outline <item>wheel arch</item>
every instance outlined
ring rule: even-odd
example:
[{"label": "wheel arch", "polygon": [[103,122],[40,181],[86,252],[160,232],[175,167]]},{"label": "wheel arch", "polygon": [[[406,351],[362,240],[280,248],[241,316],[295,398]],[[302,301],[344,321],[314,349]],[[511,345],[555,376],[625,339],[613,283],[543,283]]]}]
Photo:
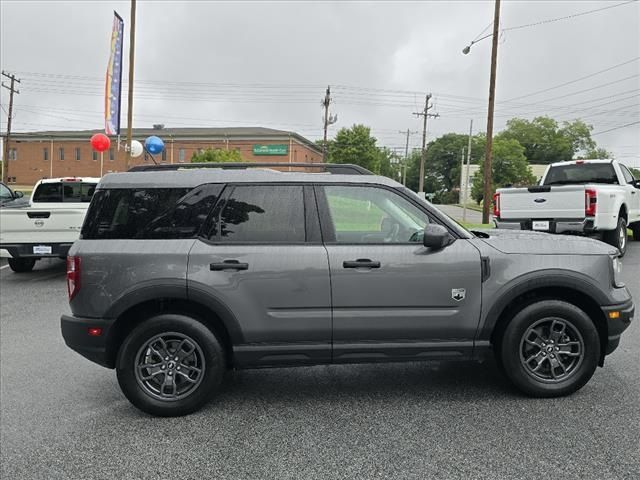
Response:
[{"label": "wheel arch", "polygon": [[126,308],[121,309],[109,329],[106,341],[106,362],[109,367],[115,367],[119,350],[123,342],[130,332],[144,321],[153,316],[165,313],[171,313],[189,316],[201,322],[215,334],[222,344],[226,355],[228,366],[233,366],[233,345],[242,343],[242,337],[234,317],[226,307],[212,299],[205,302],[181,295],[165,295],[149,298],[145,298],[136,303],[128,302]]},{"label": "wheel arch", "polygon": [[587,282],[571,281],[559,278],[551,279],[545,276],[543,281],[534,279],[524,282],[505,293],[496,303],[487,316],[487,322],[482,330],[481,339],[488,340],[493,347],[499,344],[505,329],[516,313],[532,303],[545,300],[563,300],[583,310],[596,326],[600,340],[601,352],[599,364],[603,365],[608,335],[607,321],[605,315],[600,306],[608,303],[606,296],[598,289]]}]

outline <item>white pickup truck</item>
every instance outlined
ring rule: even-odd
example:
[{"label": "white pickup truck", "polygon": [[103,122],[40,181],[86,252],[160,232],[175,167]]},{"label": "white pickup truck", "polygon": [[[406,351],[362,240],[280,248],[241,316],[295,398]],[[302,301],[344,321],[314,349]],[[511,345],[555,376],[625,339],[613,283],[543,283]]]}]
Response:
[{"label": "white pickup truck", "polygon": [[523,188],[499,188],[494,196],[494,220],[498,228],[509,229],[536,230],[554,233],[576,233],[588,235],[599,235],[601,239],[618,248],[622,256],[627,250],[627,227],[632,228],[634,240],[640,240],[640,179],[636,179],[627,167],[614,160],[578,160],[567,162],[560,162],[549,165],[538,186]]},{"label": "white pickup truck", "polygon": [[26,206],[11,208],[0,208],[0,257],[7,257],[10,268],[15,272],[27,272],[32,270],[37,260],[44,257],[66,257],[68,250],[78,238],[92,195],[100,178],[82,178],[72,177],[40,180],[35,186],[29,202]]}]

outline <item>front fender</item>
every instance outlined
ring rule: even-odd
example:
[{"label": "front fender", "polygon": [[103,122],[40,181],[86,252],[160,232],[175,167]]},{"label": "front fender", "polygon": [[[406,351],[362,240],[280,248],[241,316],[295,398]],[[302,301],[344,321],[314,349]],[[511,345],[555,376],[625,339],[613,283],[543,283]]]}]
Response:
[{"label": "front fender", "polygon": [[587,276],[578,272],[558,269],[546,269],[521,275],[503,286],[493,294],[489,294],[490,298],[484,298],[482,303],[489,302],[489,308],[482,314],[476,339],[479,342],[489,342],[495,326],[502,313],[515,299],[524,294],[543,288],[547,289],[560,288],[567,289],[590,296],[600,306],[613,304],[617,301],[608,297],[606,293]]}]

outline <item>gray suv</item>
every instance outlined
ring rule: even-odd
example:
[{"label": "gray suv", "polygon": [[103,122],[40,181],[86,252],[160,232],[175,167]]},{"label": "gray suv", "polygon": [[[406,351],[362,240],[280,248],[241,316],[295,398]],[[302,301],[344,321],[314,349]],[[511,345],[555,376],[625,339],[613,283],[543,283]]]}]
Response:
[{"label": "gray suv", "polygon": [[124,395],[139,409],[158,416],[185,415],[200,408],[219,388],[226,369],[346,363],[478,359],[494,355],[507,377],[523,393],[540,398],[567,395],[581,388],[619,343],[620,335],[632,321],[634,306],[629,292],[618,278],[618,250],[594,239],[561,237],[540,233],[501,230],[469,232],[402,185],[357,167],[317,165],[321,172],[288,172],[230,164],[215,168],[139,167],[134,171],[106,175],[96,189],[79,239],[70,250],[66,269],[72,315],[62,315],[62,332],[67,345],[88,359],[115,370]]}]

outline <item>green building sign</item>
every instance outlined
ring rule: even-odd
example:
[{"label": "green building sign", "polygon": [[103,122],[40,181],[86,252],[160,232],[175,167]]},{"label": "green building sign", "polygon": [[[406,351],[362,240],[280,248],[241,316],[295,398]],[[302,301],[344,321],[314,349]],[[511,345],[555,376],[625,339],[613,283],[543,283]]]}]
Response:
[{"label": "green building sign", "polygon": [[253,154],[257,156],[261,155],[272,156],[282,156],[288,154],[288,145],[284,144],[273,144],[269,145],[253,145]]}]

